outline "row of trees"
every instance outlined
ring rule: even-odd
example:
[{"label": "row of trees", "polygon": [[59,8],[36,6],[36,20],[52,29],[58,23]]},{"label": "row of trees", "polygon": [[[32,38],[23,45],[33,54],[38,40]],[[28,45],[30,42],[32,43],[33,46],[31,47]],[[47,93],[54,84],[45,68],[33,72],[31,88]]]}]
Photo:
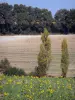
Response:
[{"label": "row of trees", "polygon": [[[47,29],[44,29],[44,33],[43,33],[41,38],[42,42],[42,44],[40,46],[40,51],[38,55],[38,67],[35,69],[36,75],[40,77],[41,76],[42,76],[46,75],[46,71],[47,71],[50,65],[51,59],[52,61],[51,50],[51,41],[49,37],[48,38],[49,34],[49,31],[48,33]],[[60,67],[61,65],[62,74],[60,74],[64,77],[66,77],[67,71],[68,71],[69,61],[69,56],[68,49],[67,40],[65,39],[63,39],[61,47],[62,54],[61,57],[61,63]]]},{"label": "row of trees", "polygon": [[59,32],[57,33],[61,33],[66,34],[70,32],[73,33],[75,32],[75,9],[68,10],[66,9],[62,9],[58,10],[54,16],[54,17],[53,19],[51,11],[49,11],[46,9],[40,9],[36,7],[37,8],[34,8],[30,6],[28,7],[24,5],[20,4],[21,5],[15,4],[14,6],[10,5],[7,3],[0,3],[0,33],[3,34],[40,34],[40,32],[43,32],[45,27],[47,28],[49,32],[55,33]]}]

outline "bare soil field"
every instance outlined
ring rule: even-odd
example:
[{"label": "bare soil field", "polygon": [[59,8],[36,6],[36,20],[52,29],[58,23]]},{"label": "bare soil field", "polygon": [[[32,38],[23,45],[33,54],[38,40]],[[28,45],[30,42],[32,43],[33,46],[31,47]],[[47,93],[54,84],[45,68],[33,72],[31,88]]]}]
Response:
[{"label": "bare soil field", "polygon": [[[22,68],[28,73],[34,70],[35,66],[37,66],[37,54],[38,56],[41,40],[41,36],[39,35],[34,35],[36,36],[33,35],[29,36],[31,35],[25,36],[27,35],[22,36],[24,35],[21,35],[17,36],[0,36],[0,60],[4,58],[8,58],[8,60],[12,63],[10,64],[19,68]],[[47,73],[51,75],[60,75],[61,73],[60,65],[61,55],[61,43],[63,38],[67,38],[68,42],[69,58],[70,61],[69,68],[67,75],[68,77],[71,76],[75,76],[75,35],[50,35],[51,40],[52,44],[52,61],[50,65],[49,69]]]}]

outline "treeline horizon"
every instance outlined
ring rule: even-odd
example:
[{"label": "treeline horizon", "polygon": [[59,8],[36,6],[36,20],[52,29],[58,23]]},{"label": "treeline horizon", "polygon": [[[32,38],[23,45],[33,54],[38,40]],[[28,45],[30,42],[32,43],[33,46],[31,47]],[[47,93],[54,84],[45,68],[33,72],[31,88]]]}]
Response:
[{"label": "treeline horizon", "polygon": [[52,14],[51,11],[50,11],[46,9],[41,9],[36,7],[34,8],[30,6],[29,7],[22,4],[14,4],[13,6],[7,3],[0,3],[0,35],[5,35],[10,34],[8,35],[17,34],[26,34],[24,35],[31,34],[31,35],[40,34],[42,32],[44,32],[44,28],[48,28],[46,29],[53,34],[57,34],[55,33],[62,34],[67,34],[71,33],[75,34],[75,9],[71,9],[69,10],[65,9],[61,9],[56,12],[53,18]]}]

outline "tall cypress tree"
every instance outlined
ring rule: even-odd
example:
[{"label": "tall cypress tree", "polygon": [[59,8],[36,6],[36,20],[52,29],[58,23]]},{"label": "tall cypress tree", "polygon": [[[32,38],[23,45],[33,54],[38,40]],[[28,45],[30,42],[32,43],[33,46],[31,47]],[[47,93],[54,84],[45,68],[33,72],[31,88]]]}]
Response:
[{"label": "tall cypress tree", "polygon": [[42,39],[42,44],[40,46],[40,51],[38,55],[38,59],[37,57],[38,61],[38,67],[36,69],[37,76],[40,76],[38,77],[46,75],[46,71],[48,70],[51,60],[51,41],[49,37],[48,38],[49,34],[49,33],[45,27],[44,32],[43,34],[42,32],[41,41]]},{"label": "tall cypress tree", "polygon": [[68,49],[67,40],[65,39],[63,39],[61,47],[62,51],[61,64],[62,76],[65,77],[66,77],[67,71],[68,71],[69,61],[69,56]]}]

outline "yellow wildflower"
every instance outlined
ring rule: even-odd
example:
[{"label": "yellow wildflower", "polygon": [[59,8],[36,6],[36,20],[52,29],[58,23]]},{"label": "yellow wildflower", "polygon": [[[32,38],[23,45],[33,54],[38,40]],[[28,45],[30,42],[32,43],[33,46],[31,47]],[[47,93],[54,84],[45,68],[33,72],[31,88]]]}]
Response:
[{"label": "yellow wildflower", "polygon": [[17,85],[19,85],[23,82],[16,82]]},{"label": "yellow wildflower", "polygon": [[9,94],[10,93],[4,92],[4,96],[8,96]]},{"label": "yellow wildflower", "polygon": [[54,89],[48,89],[48,92],[52,93],[50,94],[54,93]]},{"label": "yellow wildflower", "polygon": [[72,90],[72,87],[70,83],[68,86],[68,89]]}]

